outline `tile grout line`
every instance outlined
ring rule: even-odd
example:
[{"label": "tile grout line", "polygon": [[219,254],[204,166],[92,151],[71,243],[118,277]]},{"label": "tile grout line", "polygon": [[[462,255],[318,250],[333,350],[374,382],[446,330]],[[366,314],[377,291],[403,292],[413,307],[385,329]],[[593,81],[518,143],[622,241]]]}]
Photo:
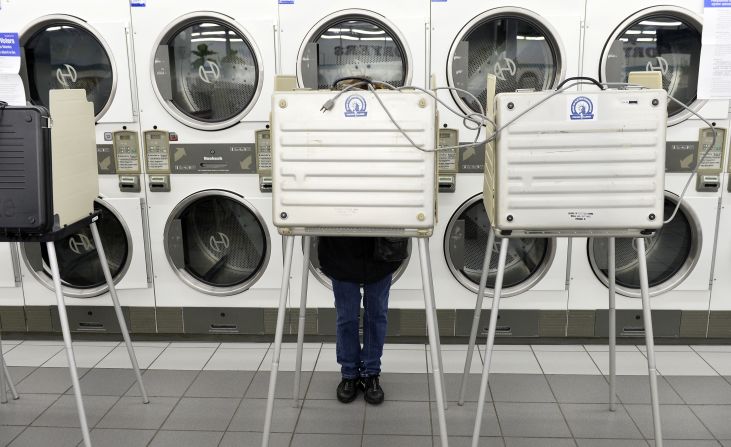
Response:
[{"label": "tile grout line", "polygon": [[537,356],[532,346],[530,346],[530,350],[539,366],[541,373],[543,377],[550,389],[553,396],[554,396],[555,404],[559,411],[570,434],[575,446],[578,447],[578,442],[577,444],[576,438],[570,426],[562,408],[556,397],[550,384],[546,376],[543,366]]},{"label": "tile grout line", "polygon": [[299,421],[303,411],[304,411],[305,402],[307,398],[307,394],[311,385],[315,373],[315,369],[320,359],[320,355],[322,354],[323,347],[323,343],[321,343],[318,352],[313,369],[308,382],[302,398],[302,403],[300,407],[300,410],[297,416],[294,427],[289,440],[288,446],[292,447],[294,440],[294,438]]}]

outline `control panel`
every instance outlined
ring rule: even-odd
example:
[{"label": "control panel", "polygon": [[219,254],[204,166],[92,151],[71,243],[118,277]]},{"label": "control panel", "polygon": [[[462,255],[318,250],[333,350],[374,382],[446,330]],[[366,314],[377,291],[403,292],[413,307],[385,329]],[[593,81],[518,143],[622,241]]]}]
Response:
[{"label": "control panel", "polygon": [[259,176],[259,184],[261,192],[272,192],[272,161],[271,138],[270,130],[266,129],[255,131],[255,145],[257,165],[257,172]]},{"label": "control panel", "polygon": [[438,185],[440,193],[453,193],[456,189],[456,176],[458,169],[458,164],[457,149],[453,147],[458,145],[458,131],[454,129],[441,128],[438,134],[438,148],[452,147],[451,149],[439,150],[437,154]]},{"label": "control panel", "polygon": [[169,135],[167,131],[157,130],[152,130],[144,132],[146,160],[146,167],[147,171],[149,188],[151,192],[170,192],[170,176],[171,168]]},{"label": "control panel", "polygon": [[140,192],[141,188],[140,183],[141,165],[140,148],[138,134],[135,132],[125,130],[113,132],[113,156],[118,177],[120,191],[125,192]]},{"label": "control panel", "polygon": [[699,133],[699,139],[697,157],[698,162],[696,186],[696,190],[700,192],[714,192],[719,190],[721,183],[721,174],[724,166],[726,129],[716,128],[716,139],[714,143],[714,128],[702,128]]}]

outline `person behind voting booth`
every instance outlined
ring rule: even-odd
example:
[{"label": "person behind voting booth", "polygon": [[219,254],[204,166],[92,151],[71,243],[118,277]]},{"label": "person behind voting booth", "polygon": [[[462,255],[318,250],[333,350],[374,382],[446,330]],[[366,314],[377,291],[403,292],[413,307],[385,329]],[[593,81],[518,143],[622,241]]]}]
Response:
[{"label": "person behind voting booth", "polygon": [[[341,367],[341,380],[336,390],[337,399],[345,404],[357,399],[358,392],[362,391],[367,402],[376,405],[382,403],[385,397],[384,392],[380,385],[381,361],[387,328],[388,301],[393,274],[408,256],[408,239],[384,237],[319,237],[318,256],[321,269],[332,281],[336,312],[336,358]],[[379,84],[364,78],[346,78],[335,82],[335,87],[367,82],[379,89]],[[359,335],[361,299],[363,303],[362,346]]]}]

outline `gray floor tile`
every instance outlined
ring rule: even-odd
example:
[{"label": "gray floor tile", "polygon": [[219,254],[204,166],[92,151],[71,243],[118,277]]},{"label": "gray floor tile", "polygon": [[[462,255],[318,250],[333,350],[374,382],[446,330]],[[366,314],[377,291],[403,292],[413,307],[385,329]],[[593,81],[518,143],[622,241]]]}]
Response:
[{"label": "gray floor tile", "polygon": [[[260,446],[262,441],[262,433],[248,432],[232,432],[230,431],[225,433],[219,447],[231,447],[254,446]],[[271,433],[269,440],[269,447],[290,447],[290,442],[292,435],[288,433]]]},{"label": "gray floor tile", "polygon": [[[120,429],[100,429],[98,428],[91,431],[91,437],[92,445],[97,446],[130,447],[145,447],[156,434],[156,430],[142,430]],[[83,442],[79,445],[83,447]]]},{"label": "gray floor tile", "polygon": [[103,418],[98,425],[99,428],[142,429],[159,429],[172,410],[178,401],[178,398],[162,397],[150,398],[150,403],[144,405],[140,397],[122,397]]},{"label": "gray floor tile", "polygon": [[[245,398],[236,411],[228,429],[230,431],[249,431],[260,432],[263,430],[267,399],[251,399]],[[296,423],[300,412],[300,408],[293,408],[291,399],[275,399],[274,412],[272,424],[272,432],[292,432]]]},{"label": "gray floor tile", "polygon": [[533,438],[511,437],[504,438],[506,447],[575,447],[574,439],[564,438]]},{"label": "gray floor tile", "polygon": [[[719,447],[719,441],[711,440],[671,440],[663,439],[663,447]],[[656,446],[653,440],[647,441],[651,447]]]},{"label": "gray floor tile", "polygon": [[[162,370],[146,370],[143,375],[143,380],[148,396],[181,397],[186,390],[198,375],[199,371],[184,371]],[[141,396],[140,392],[137,386],[132,386],[126,394],[128,396]]]},{"label": "gray floor tile", "polygon": [[731,439],[731,406],[711,405],[692,405],[690,407],[695,414],[711,432],[716,439]]},{"label": "gray floor tile", "polygon": [[[295,433],[291,446],[294,447],[361,447],[361,435],[326,434],[313,434]],[[432,447],[430,443],[428,447]]]},{"label": "gray floor tile", "polygon": [[[617,376],[617,394],[622,402],[626,404],[650,404],[649,379],[647,376],[641,375],[639,376]],[[657,377],[660,402],[662,404],[683,404],[682,400],[661,375]]]},{"label": "gray floor tile", "polygon": [[[431,375],[423,374],[404,373],[400,374],[386,374],[380,377],[380,383],[384,390],[386,399],[390,401],[414,401],[425,402],[429,400]],[[334,396],[334,387],[331,392]]]},{"label": "gray floor tile", "polygon": [[[95,395],[104,396],[121,396],[125,394],[136,381],[134,372],[130,369],[92,369],[83,376],[80,381],[83,396],[91,396]],[[69,388],[65,394],[73,394],[73,389]]]},{"label": "gray floor tile", "polygon": [[37,369],[36,367],[14,366],[15,367],[8,367],[11,377],[16,385],[25,378]]},{"label": "gray floor tile", "polygon": [[[462,376],[462,374],[449,373],[444,375],[445,379],[448,400],[453,401],[451,400],[457,401],[459,398]],[[465,402],[476,402],[477,400],[480,386],[481,374],[469,374],[467,382],[465,397]],[[429,373],[428,378],[429,393],[431,401],[435,401],[433,381],[433,376]],[[491,386],[489,386],[486,397],[487,401],[491,401],[492,397],[490,390]]]},{"label": "gray floor tile", "polygon": [[0,430],[0,446],[5,447],[26,428],[23,426],[3,426]]},{"label": "gray floor tile", "polygon": [[[432,447],[433,441],[431,436],[408,436],[386,435],[363,435],[362,447]],[[356,446],[361,444],[352,444]],[[349,444],[343,444],[344,446]]]},{"label": "gray floor tile", "polygon": [[717,376],[706,377],[680,376],[668,377],[664,377],[687,404],[731,404],[731,385],[721,377]]},{"label": "gray floor tile", "polygon": [[617,411],[611,412],[606,404],[561,404],[561,409],[570,428],[574,436],[581,438],[642,439],[642,436],[627,412],[622,406],[618,406]]},{"label": "gray floor tile", "polygon": [[[258,371],[255,375],[251,384],[246,393],[246,398],[257,399],[266,399],[267,397],[270,375],[270,371]],[[280,399],[292,399],[293,385],[294,372],[288,371],[279,371],[277,378],[277,386],[275,398]],[[300,384],[300,398],[303,398],[308,390],[313,375],[311,371],[303,371]],[[332,387],[332,391],[329,398],[334,398],[334,391],[335,387],[339,381],[339,372],[337,381]],[[313,376],[316,377],[322,376],[331,373],[325,373],[321,372]]]},{"label": "gray floor tile", "polygon": [[229,424],[240,402],[240,399],[222,398],[193,398],[183,397],[163,425],[163,430],[190,430],[225,431]]},{"label": "gray floor tile", "polygon": [[351,403],[345,404],[333,399],[334,400],[309,400],[305,401],[296,429],[296,433],[347,434],[362,434],[366,408],[365,401],[358,399]]},{"label": "gray floor tile", "polygon": [[217,447],[223,436],[223,432],[199,431],[159,431],[148,447]]},{"label": "gray floor tile", "polygon": [[39,394],[23,394],[19,400],[11,400],[6,404],[0,405],[0,425],[28,425],[49,407],[58,397],[57,395]]},{"label": "gray floor tile", "polygon": [[603,376],[597,375],[548,375],[547,379],[559,403],[609,403],[609,386],[607,381]]},{"label": "gray floor tile", "polygon": [[579,447],[648,447],[648,443],[642,439],[629,440],[601,439],[575,439]]},{"label": "gray floor tile", "polygon": [[[454,402],[450,402],[448,411],[446,411],[447,429],[447,433],[451,436],[471,436],[474,428],[477,408],[476,402],[465,402],[465,406],[459,406]],[[481,425],[480,436],[491,437],[500,436],[501,434],[494,408],[491,402],[485,404]],[[436,405],[432,402],[431,406],[432,416],[432,429],[434,434],[439,434],[439,423],[436,409]]]},{"label": "gray floor tile", "polygon": [[52,445],[54,447],[76,447],[82,439],[82,435],[79,429],[75,428],[61,428],[39,427],[29,427],[8,446],[13,447],[36,447]]},{"label": "gray floor tile", "polygon": [[723,447],[731,447],[731,440],[721,440],[720,443],[721,443]]},{"label": "gray floor tile", "polygon": [[[63,395],[37,419],[33,422],[32,426],[59,427],[80,427],[75,399],[74,396]],[[94,427],[114,404],[120,398],[113,396],[84,396],[84,407],[89,427]]]},{"label": "gray floor tile", "polygon": [[244,395],[254,375],[254,372],[248,371],[202,371],[192,384],[185,394],[186,397],[219,397],[242,398]]},{"label": "gray floor tile", "polygon": [[409,435],[432,435],[429,410],[429,405],[419,402],[401,402],[387,401],[378,406],[366,405],[364,432],[366,434],[381,434],[386,435],[390,434]]},{"label": "gray floor tile", "polygon": [[[660,412],[663,437],[669,439],[675,439],[679,440],[684,439],[712,439],[713,437],[687,406],[679,405],[661,405]],[[646,439],[654,439],[654,432],[651,409],[650,405],[626,405],[627,411],[640,428],[643,434]]]},{"label": "gray floor tile", "polygon": [[[61,394],[67,391],[71,386],[70,374],[68,368],[39,368],[17,384],[17,389],[20,394],[33,393]],[[79,369],[78,372],[79,377],[82,378],[88,370],[86,369]]]},{"label": "gray floor tile", "polygon": [[[506,447],[502,437],[481,437],[479,443],[480,447]],[[463,436],[453,436],[449,435],[449,447],[471,447],[471,437]],[[433,439],[433,447],[442,447],[441,438],[435,436]]]},{"label": "gray floor tile", "polygon": [[543,375],[526,374],[491,374],[489,378],[492,392],[492,396],[495,401],[510,402],[555,402],[555,399],[546,379]]},{"label": "gray floor tile", "polygon": [[[307,399],[332,400],[336,398],[336,388],[341,380],[341,374],[338,372],[318,372],[311,376],[306,394]],[[289,379],[279,383],[289,384],[289,396],[291,396],[291,374],[290,372]],[[423,374],[414,374],[418,376],[423,376]],[[268,371],[267,373],[267,381],[268,379]],[[262,374],[261,372],[256,375]],[[280,387],[278,386],[278,392]]]},{"label": "gray floor tile", "polygon": [[500,402],[496,404],[497,413],[502,431],[504,436],[521,437],[567,437],[571,436],[567,426],[557,404],[549,403],[508,403]]}]

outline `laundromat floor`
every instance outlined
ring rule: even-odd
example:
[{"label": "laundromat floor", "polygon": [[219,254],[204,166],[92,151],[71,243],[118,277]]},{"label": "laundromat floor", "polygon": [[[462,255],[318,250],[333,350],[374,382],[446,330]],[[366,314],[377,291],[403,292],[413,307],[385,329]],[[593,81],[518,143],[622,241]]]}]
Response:
[{"label": "laundromat floor", "polygon": [[[136,348],[151,403],[143,405],[123,346],[117,342],[77,342],[75,348],[94,446],[110,447],[159,446],[186,447],[227,446],[260,446],[271,352],[269,343],[227,343],[137,342]],[[481,446],[533,446],[626,447],[653,446],[646,364],[642,346],[618,346],[618,411],[608,412],[607,347],[599,345],[541,346],[519,345],[497,347],[484,419]],[[431,377],[428,373],[428,351],[424,345],[387,345],[383,358],[382,384],[388,400],[381,406],[369,406],[361,398],[350,404],[341,404],[334,398],[339,376],[333,344],[308,343],[305,350],[302,389],[303,405],[295,409],[291,399],[295,349],[285,344],[276,405],[272,446],[311,447],[415,447],[440,445]],[[667,447],[731,446],[731,346],[680,346],[657,346],[663,428]],[[3,341],[5,356],[22,398],[0,406],[0,446],[77,446],[81,440],[62,343],[58,341]],[[451,447],[469,446],[473,427],[481,361],[478,355],[473,363],[467,402],[462,408],[455,403],[466,349],[463,345],[443,346],[449,404],[447,415]]]}]

